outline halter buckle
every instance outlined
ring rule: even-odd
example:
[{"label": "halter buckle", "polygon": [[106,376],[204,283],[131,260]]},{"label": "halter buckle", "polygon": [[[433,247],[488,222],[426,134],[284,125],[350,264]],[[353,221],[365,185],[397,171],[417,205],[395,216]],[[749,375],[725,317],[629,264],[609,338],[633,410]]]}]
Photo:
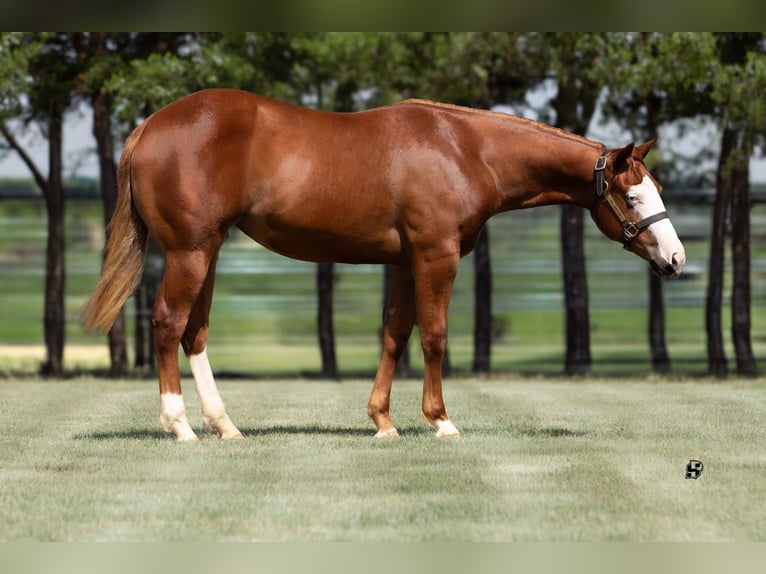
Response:
[{"label": "halter buckle", "polygon": [[640,233],[641,229],[638,224],[633,222],[625,221],[623,225],[624,229],[624,239],[625,243],[629,242],[634,238]]},{"label": "halter buckle", "polygon": [[605,196],[608,185],[605,179],[606,157],[606,151],[597,159],[594,169],[595,173],[596,193],[597,198],[602,198]]}]

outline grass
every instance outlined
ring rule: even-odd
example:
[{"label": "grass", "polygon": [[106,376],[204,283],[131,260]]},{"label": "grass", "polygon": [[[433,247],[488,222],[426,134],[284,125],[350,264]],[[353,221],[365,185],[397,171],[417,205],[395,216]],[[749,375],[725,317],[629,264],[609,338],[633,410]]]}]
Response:
[{"label": "grass", "polygon": [[[464,438],[457,441],[439,441],[419,417],[420,381],[397,381],[391,411],[403,437],[398,440],[375,441],[365,411],[369,381],[322,382],[301,380],[223,381],[220,385],[231,416],[248,438],[242,442],[224,442],[205,434],[197,444],[178,444],[158,431],[155,382],[91,380],[49,381],[6,379],[0,383],[0,407],[5,418],[0,440],[0,540],[95,541],[349,540],[354,541],[601,541],[766,540],[766,457],[764,453],[766,384],[763,380],[729,382],[609,379],[573,382],[547,378],[486,379],[451,379],[445,387],[449,409]],[[700,480],[684,480],[684,467],[691,458],[702,460],[706,467]],[[193,427],[201,425],[192,385],[186,382],[186,398]]]}]

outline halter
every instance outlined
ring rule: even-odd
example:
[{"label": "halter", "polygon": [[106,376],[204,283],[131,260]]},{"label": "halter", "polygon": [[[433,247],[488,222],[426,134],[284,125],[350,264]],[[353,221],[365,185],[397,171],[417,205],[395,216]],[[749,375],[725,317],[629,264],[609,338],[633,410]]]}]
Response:
[{"label": "halter", "polygon": [[656,222],[669,217],[666,211],[659,212],[653,215],[647,217],[637,222],[632,222],[627,219],[622,211],[613,198],[611,194],[607,192],[608,184],[605,180],[605,174],[607,151],[604,151],[597,160],[595,166],[596,193],[597,199],[604,199],[610,208],[612,212],[623,228],[623,244],[626,249],[630,243],[639,233],[652,224]]}]

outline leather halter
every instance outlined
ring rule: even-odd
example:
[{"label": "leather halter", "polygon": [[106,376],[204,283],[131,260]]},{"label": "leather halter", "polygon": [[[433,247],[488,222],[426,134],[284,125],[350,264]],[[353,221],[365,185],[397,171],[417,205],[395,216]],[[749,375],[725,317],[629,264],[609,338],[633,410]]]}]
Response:
[{"label": "leather halter", "polygon": [[614,215],[623,228],[623,245],[627,248],[630,242],[647,227],[656,222],[669,217],[666,211],[662,211],[647,217],[637,222],[632,222],[628,220],[621,209],[612,196],[607,190],[609,185],[605,180],[605,174],[607,151],[604,151],[597,160],[595,166],[596,193],[597,199],[604,199]]}]

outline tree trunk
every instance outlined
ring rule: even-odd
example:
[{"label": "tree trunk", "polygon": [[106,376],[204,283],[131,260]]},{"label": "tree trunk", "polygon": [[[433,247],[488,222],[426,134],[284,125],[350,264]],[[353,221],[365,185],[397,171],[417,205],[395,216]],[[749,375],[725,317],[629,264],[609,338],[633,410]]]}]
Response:
[{"label": "tree trunk", "polygon": [[706,319],[708,372],[714,376],[723,377],[728,373],[722,331],[722,306],[725,258],[724,254],[727,208],[729,207],[730,179],[728,171],[730,164],[730,158],[735,146],[735,133],[729,127],[723,130],[718,169],[711,235],[707,292],[706,299]]},{"label": "tree trunk", "polygon": [[134,327],[134,350],[135,356],[134,367],[136,372],[145,373],[153,371],[153,365],[152,360],[153,356],[152,349],[153,345],[152,334],[152,328],[150,320],[150,312],[153,303],[150,301],[150,297],[144,281],[138,284],[134,297],[135,322]]},{"label": "tree trunk", "polygon": [[[663,293],[664,282],[647,266],[649,291],[648,328],[648,338],[652,367],[653,371],[659,373],[668,373],[671,369],[671,363],[665,339],[665,313]],[[646,125],[647,139],[658,132],[658,118],[657,101],[645,94],[644,103],[646,111]],[[653,169],[655,176],[662,182],[664,177],[662,165],[658,165]]]},{"label": "tree trunk", "polygon": [[322,366],[321,373],[322,377],[334,378],[338,377],[333,317],[334,263],[318,263],[317,269],[318,309],[317,322]]},{"label": "tree trunk", "polygon": [[[564,294],[566,351],[564,371],[568,375],[580,375],[589,373],[591,368],[589,304],[587,276],[584,249],[584,211],[581,207],[572,205],[561,205],[560,238],[562,249],[563,290]],[[557,115],[557,127],[582,135],[586,132],[594,111],[600,87],[573,72],[560,75],[558,79],[558,92],[552,103]],[[577,52],[573,46],[569,46],[562,54],[572,70],[576,70]]]},{"label": "tree trunk", "polygon": [[751,376],[756,375],[757,369],[751,341],[751,329],[750,260],[750,198],[749,163],[753,146],[743,133],[739,133],[739,144],[731,155],[730,183],[731,187],[731,227],[732,273],[733,279],[731,299],[732,327],[732,337],[736,358],[737,374]]},{"label": "tree trunk", "polygon": [[44,315],[44,337],[46,349],[46,359],[41,368],[41,374],[55,377],[63,375],[63,355],[65,336],[65,311],[64,290],[65,280],[64,267],[65,247],[64,228],[64,198],[62,178],[62,136],[63,112],[53,103],[51,107],[48,127],[49,149],[49,172],[45,196],[48,221],[48,232],[46,252],[45,292]]},{"label": "tree trunk", "polygon": [[583,234],[583,210],[579,206],[562,205],[561,212],[560,232],[561,236],[563,279],[565,307],[565,327],[566,341],[565,374],[570,375],[581,375],[589,373],[591,368],[590,331],[587,276],[585,266]]},{"label": "tree trunk", "polygon": [[147,254],[142,278],[136,291],[135,302],[135,325],[134,330],[135,364],[135,370],[144,373],[155,371],[155,358],[153,336],[153,328],[151,322],[151,313],[157,296],[164,271],[164,258],[158,246],[151,236],[147,239]]},{"label": "tree trunk", "polygon": [[477,374],[485,374],[490,372],[491,347],[492,339],[492,279],[489,246],[489,231],[486,224],[481,232],[474,253],[475,285],[474,297],[475,301],[474,336],[474,349],[473,372]]},{"label": "tree trunk", "polygon": [[648,332],[652,365],[653,371],[659,373],[668,373],[671,368],[670,359],[667,350],[665,339],[665,317],[663,295],[663,286],[662,279],[649,270],[648,272],[649,282],[649,293],[650,297],[649,306],[649,311]]},{"label": "tree trunk", "polygon": [[[117,187],[116,166],[114,156],[114,143],[111,119],[111,98],[107,95],[98,92],[92,100],[94,114],[93,131],[97,144],[97,151],[99,160],[100,190],[103,203],[104,221],[105,227],[111,219],[115,209],[117,194]],[[127,370],[127,353],[124,309],[120,311],[108,335],[108,339],[110,359],[110,375],[115,376],[123,375]]]}]

